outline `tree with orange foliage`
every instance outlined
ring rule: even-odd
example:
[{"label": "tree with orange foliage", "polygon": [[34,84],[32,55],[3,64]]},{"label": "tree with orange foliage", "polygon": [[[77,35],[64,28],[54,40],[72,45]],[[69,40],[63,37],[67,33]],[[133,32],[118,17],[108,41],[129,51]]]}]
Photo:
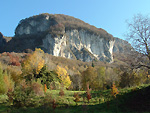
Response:
[{"label": "tree with orange foliage", "polygon": [[45,83],[44,85],[44,90],[45,94],[47,90],[47,87]]},{"label": "tree with orange foliage", "polygon": [[[116,98],[116,109],[117,111],[115,112],[118,112],[118,99],[116,97],[119,93],[119,92],[115,84],[113,82],[112,91],[111,92],[113,97]],[[107,104],[109,109],[109,102]]]},{"label": "tree with orange foliage", "polygon": [[112,91],[111,92],[114,97],[116,98],[116,95],[120,93],[119,92],[114,83],[113,82]]},{"label": "tree with orange foliage", "polygon": [[10,61],[11,65],[16,66],[20,66],[21,65],[19,61],[19,57],[17,56],[15,56],[9,53],[6,54],[10,57]]}]

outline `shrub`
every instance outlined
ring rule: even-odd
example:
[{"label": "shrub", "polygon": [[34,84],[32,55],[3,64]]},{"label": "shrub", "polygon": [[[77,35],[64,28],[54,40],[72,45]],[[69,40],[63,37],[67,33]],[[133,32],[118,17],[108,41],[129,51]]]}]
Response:
[{"label": "shrub", "polygon": [[[22,81],[21,85],[16,87],[14,91],[14,106],[17,107],[29,107],[29,106],[31,107],[40,106],[41,102],[40,102],[41,100],[42,95],[43,97],[43,93],[41,93],[41,89],[41,85],[40,85],[37,83],[33,83],[29,84],[31,83],[27,83],[24,81]],[[40,88],[40,91],[37,90],[39,90]]]},{"label": "shrub", "polygon": [[44,96],[43,85],[37,82],[33,82],[31,86],[31,88],[37,97],[38,96]]},{"label": "shrub", "polygon": [[53,110],[55,110],[57,106],[55,98],[54,100],[53,98],[52,105]]},{"label": "shrub", "polygon": [[11,57],[10,58],[10,65],[17,66],[21,66],[21,65],[19,61],[19,57],[17,56],[15,56],[13,55],[8,52],[7,51],[7,56]]},{"label": "shrub", "polygon": [[116,84],[113,84],[111,93],[116,99],[116,96],[119,92],[115,85]]},{"label": "shrub", "polygon": [[81,101],[80,100],[80,98],[79,93],[74,93],[74,96],[75,100],[74,100],[76,103],[77,106],[77,102]]},{"label": "shrub", "polygon": [[6,69],[9,74],[10,74],[11,78],[15,83],[15,85],[19,84],[21,81],[21,75],[20,77],[21,73],[22,73],[20,68],[18,66],[18,68],[11,66],[7,66],[7,69]]},{"label": "shrub", "polygon": [[45,83],[44,85],[44,90],[45,94],[47,90],[47,87]]},{"label": "shrub", "polygon": [[7,95],[0,95],[0,104],[6,102],[7,102],[8,99]]},{"label": "shrub", "polygon": [[64,90],[62,89],[60,89],[59,95],[62,96],[64,96]]},{"label": "shrub", "polygon": [[89,88],[89,84],[87,82],[87,93],[86,91],[88,103],[89,103],[89,101],[92,97],[90,91],[92,90],[90,89]]}]

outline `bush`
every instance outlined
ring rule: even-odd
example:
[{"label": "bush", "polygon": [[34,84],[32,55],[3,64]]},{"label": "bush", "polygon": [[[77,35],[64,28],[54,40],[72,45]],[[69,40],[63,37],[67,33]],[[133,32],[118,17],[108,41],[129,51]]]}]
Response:
[{"label": "bush", "polygon": [[15,83],[15,85],[20,84],[21,80],[21,75],[20,77],[21,73],[22,73],[20,68],[18,68],[11,66],[7,66],[7,69],[6,69],[9,74],[10,74],[11,78]]},{"label": "bush", "polygon": [[38,96],[44,96],[43,85],[37,82],[33,82],[31,86],[31,88],[37,97]]},{"label": "bush", "polygon": [[11,53],[7,52],[6,55],[7,53],[7,57],[8,55],[10,59],[9,63],[10,61],[10,65],[17,66],[21,66],[20,62],[19,61],[19,57]]},{"label": "bush", "polygon": [[40,98],[44,96],[42,91],[41,90],[41,85],[35,82],[30,84],[29,84],[24,81],[23,81],[20,86],[17,86],[14,91],[14,106],[19,107],[29,107],[29,106],[31,107],[40,106],[42,99],[43,98]]},{"label": "bush", "polygon": [[8,98],[7,95],[0,95],[0,103],[2,103],[7,102]]}]

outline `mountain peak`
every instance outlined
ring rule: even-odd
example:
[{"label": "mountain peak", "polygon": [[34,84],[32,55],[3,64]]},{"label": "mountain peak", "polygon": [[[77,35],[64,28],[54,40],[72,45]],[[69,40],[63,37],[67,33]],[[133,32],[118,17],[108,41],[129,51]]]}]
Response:
[{"label": "mountain peak", "polygon": [[[114,44],[116,39],[110,34],[108,32],[101,28],[96,28],[96,27],[84,22],[81,20],[67,15],[59,14],[49,14],[45,13],[38,15],[34,16],[21,20],[16,28],[15,33],[15,37],[7,43],[5,47],[3,47],[3,51],[13,51],[20,52],[24,51],[28,49],[34,50],[36,48],[40,48],[46,52],[55,56],[58,56],[85,61],[99,60],[103,61],[112,62],[113,60],[113,54],[114,50],[118,51],[122,50],[120,46],[121,44],[116,43],[116,47]],[[119,42],[118,39],[116,41]],[[113,48],[115,47],[116,49]],[[118,49],[116,48],[119,47]]]}]

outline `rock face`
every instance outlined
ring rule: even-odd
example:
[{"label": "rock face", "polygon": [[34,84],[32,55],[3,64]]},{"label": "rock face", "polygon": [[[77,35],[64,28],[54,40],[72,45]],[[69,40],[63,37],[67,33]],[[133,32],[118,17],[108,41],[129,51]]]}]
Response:
[{"label": "rock face", "polygon": [[64,36],[58,37],[52,37],[52,35],[51,34],[47,34],[45,38],[43,39],[43,43],[42,47],[47,50],[45,51],[55,56],[60,56],[68,58],[75,58],[84,61],[91,61],[95,59],[100,60],[106,60],[109,62],[113,61],[112,55],[112,51],[114,42],[113,40],[105,40],[104,38],[100,38],[100,36],[98,35],[92,35],[88,33],[84,30],[79,30],[81,31],[76,30],[72,30],[70,31],[66,31]]},{"label": "rock face", "polygon": [[124,53],[125,54],[131,52],[133,49],[134,48],[130,45],[132,44],[130,44],[126,41],[118,38],[116,37],[115,36],[115,41],[113,49],[113,53]]},{"label": "rock face", "polygon": [[[17,27],[15,31],[15,36],[5,47],[4,51],[16,51],[18,52],[23,51],[26,49],[31,49],[40,48],[44,50],[46,52],[55,56],[60,56],[72,59],[76,59],[84,61],[100,60],[103,61],[112,62],[113,60],[113,52],[122,51],[119,47],[119,39],[115,38],[104,30],[103,29],[99,29],[84,22],[80,20],[70,16],[59,14],[51,15],[53,14],[43,14],[35,16],[25,19],[21,20]],[[116,45],[113,44],[115,43]]]},{"label": "rock face", "polygon": [[4,38],[2,33],[0,31],[0,49],[6,44],[6,40]]}]

